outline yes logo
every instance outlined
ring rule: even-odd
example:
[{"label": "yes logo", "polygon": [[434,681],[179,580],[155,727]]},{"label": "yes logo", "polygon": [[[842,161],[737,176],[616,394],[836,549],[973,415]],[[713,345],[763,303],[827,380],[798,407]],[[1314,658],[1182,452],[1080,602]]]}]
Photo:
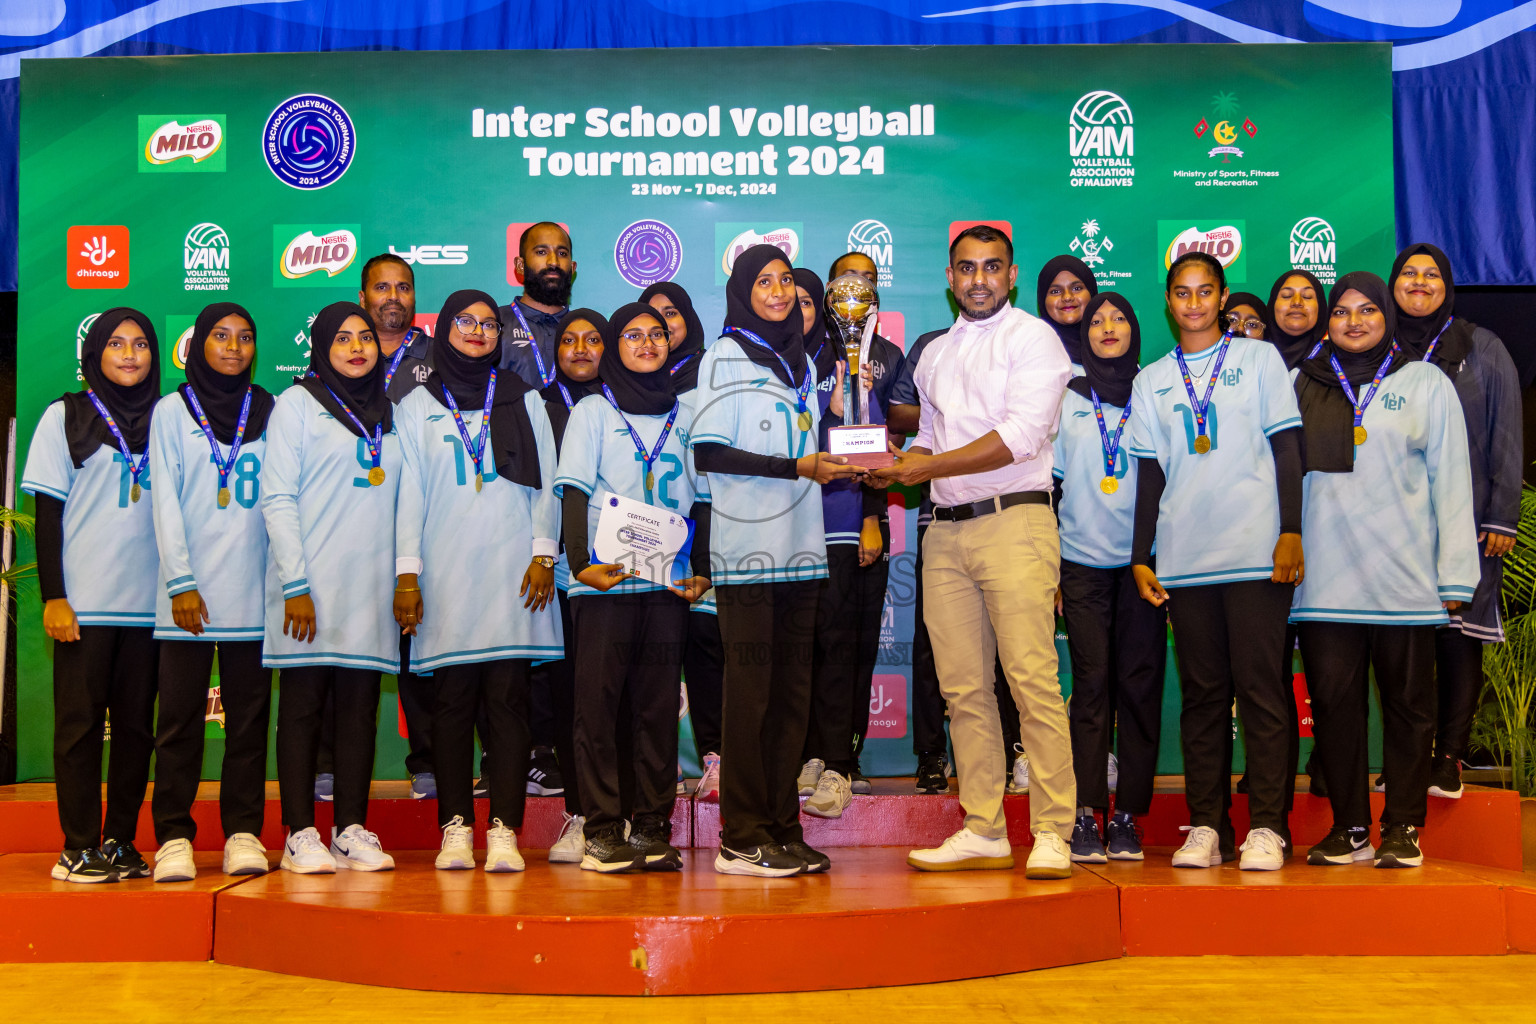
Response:
[{"label": "yes logo", "polygon": [[139,115],[139,146],[144,156],[137,169],[144,173],[202,171],[221,172],[227,169],[224,146],[225,115]]}]

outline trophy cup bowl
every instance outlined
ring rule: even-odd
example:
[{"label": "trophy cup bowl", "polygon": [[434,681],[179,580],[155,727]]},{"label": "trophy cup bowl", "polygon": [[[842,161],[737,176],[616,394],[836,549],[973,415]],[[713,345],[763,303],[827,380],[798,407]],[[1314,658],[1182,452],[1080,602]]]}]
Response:
[{"label": "trophy cup bowl", "polygon": [[827,284],[824,302],[828,322],[843,343],[847,368],[843,384],[845,425],[829,429],[828,453],[846,458],[848,463],[868,469],[888,467],[895,462],[887,447],[887,432],[883,425],[868,423],[867,409],[861,401],[860,373],[861,365],[860,355],[866,326],[878,307],[878,298],[875,286],[858,274],[846,273]]}]

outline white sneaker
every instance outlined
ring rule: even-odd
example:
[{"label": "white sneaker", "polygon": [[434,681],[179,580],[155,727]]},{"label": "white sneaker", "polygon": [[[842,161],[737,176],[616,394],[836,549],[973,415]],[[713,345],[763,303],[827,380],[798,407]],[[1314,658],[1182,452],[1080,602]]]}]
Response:
[{"label": "white sneaker", "polygon": [[487,831],[487,852],[484,870],[489,873],[520,872],[525,869],[525,862],[518,850],[516,834],[499,819],[493,819],[491,828]]},{"label": "white sneaker", "polygon": [[1111,793],[1117,791],[1119,770],[1118,765],[1118,760],[1115,754],[1111,752],[1108,756],[1108,765],[1107,772],[1108,788]]},{"label": "white sneaker", "polygon": [[825,769],[825,763],[822,759],[812,758],[805,763],[797,781],[799,795],[804,796],[812,795],[815,791],[820,777]]},{"label": "white sneaker", "polygon": [[564,814],[564,823],[560,834],[555,844],[551,847],[548,857],[549,863],[580,863],[584,856],[584,832],[585,816]]},{"label": "white sneaker", "polygon": [[1006,787],[1006,792],[1010,794],[1027,794],[1029,790],[1029,759],[1021,743],[1016,742],[1013,746],[1016,755],[1010,779]]},{"label": "white sneaker", "polygon": [[182,882],[195,880],[197,872],[193,857],[193,849],[190,841],[184,838],[170,840],[160,846],[155,855],[153,878],[155,882]]},{"label": "white sneaker", "polygon": [[462,816],[455,815],[450,822],[442,827],[443,837],[440,851],[435,860],[435,867],[439,870],[457,870],[474,869],[473,842],[473,827],[464,824]]},{"label": "white sneaker", "polygon": [[991,839],[979,835],[966,828],[962,828],[936,848],[915,850],[909,853],[907,860],[909,866],[925,871],[948,871],[982,869],[1011,869],[1015,865],[1012,851],[1006,837]]},{"label": "white sneaker", "polygon": [[1280,869],[1284,863],[1285,840],[1275,832],[1267,828],[1257,828],[1250,831],[1241,847],[1240,870],[1254,870],[1271,871]]},{"label": "white sneaker", "polygon": [[333,825],[330,850],[337,868],[364,871],[390,871],[395,869],[395,858],[383,851],[377,835],[359,824],[353,824],[338,834]]},{"label": "white sneaker", "polygon": [[1222,863],[1219,836],[1214,828],[1203,826],[1198,827],[1182,826],[1181,830],[1189,833],[1183,845],[1173,854],[1172,863],[1173,867],[1192,868],[1200,868],[1218,866]]},{"label": "white sneaker", "polygon": [[1054,829],[1045,829],[1034,833],[1034,846],[1026,863],[1026,879],[1062,879],[1071,877],[1072,864],[1068,847]]},{"label": "white sneaker", "polygon": [[717,754],[712,752],[704,754],[703,761],[703,774],[695,791],[695,799],[707,802],[718,802],[719,798],[721,757]]},{"label": "white sneaker", "polygon": [[851,801],[852,792],[850,781],[837,771],[827,770],[821,773],[812,796],[804,802],[802,809],[806,814],[824,818],[840,818]]},{"label": "white sneaker", "polygon": [[256,835],[249,833],[237,833],[227,838],[224,848],[223,859],[223,872],[228,875],[239,876],[263,875],[270,871],[270,864],[267,858],[267,852]]},{"label": "white sneaker", "polygon": [[336,863],[315,827],[310,827],[295,833],[291,832],[286,839],[280,865],[282,870],[302,874],[326,874],[336,872]]}]

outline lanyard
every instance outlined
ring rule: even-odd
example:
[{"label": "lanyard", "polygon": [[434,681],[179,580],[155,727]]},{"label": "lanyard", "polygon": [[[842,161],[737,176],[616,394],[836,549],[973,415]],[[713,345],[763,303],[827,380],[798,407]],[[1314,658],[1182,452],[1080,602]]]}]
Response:
[{"label": "lanyard", "polygon": [[1367,390],[1357,403],[1355,393],[1341,367],[1335,354],[1330,354],[1330,363],[1345,395],[1349,400],[1354,410],[1354,442],[1357,446],[1366,442],[1367,433],[1362,424],[1363,414],[1374,396],[1390,365],[1399,351],[1399,346],[1394,339],[1387,356],[1380,365]]},{"label": "lanyard", "polygon": [[1439,341],[1454,320],[1454,316],[1448,318],[1446,323],[1437,334],[1427,348],[1423,357],[1423,361],[1427,361],[1431,360]]},{"label": "lanyard", "polygon": [[454,419],[461,438],[474,462],[476,471],[474,484],[476,492],[480,492],[483,486],[483,460],[496,386],[496,369],[490,370],[484,405],[483,417],[477,445],[470,437],[459,409],[450,389],[444,386],[443,393]]},{"label": "lanyard", "polygon": [[1232,331],[1227,331],[1222,336],[1209,380],[1202,400],[1196,397],[1192,379],[1180,346],[1176,345],[1173,351],[1183,379],[1196,422],[1197,434],[1194,444],[1195,451],[1200,454],[1208,453],[1211,447],[1206,425],[1208,411],[1212,395],[1233,336]]},{"label": "lanyard", "polygon": [[698,357],[697,353],[685,357],[675,364],[669,371],[669,376],[674,376],[684,367]]},{"label": "lanyard", "polygon": [[[812,373],[812,362],[808,358],[804,382],[796,390],[796,397],[799,429],[804,433],[810,430],[812,418],[808,406],[808,396],[811,389]],[[786,379],[792,381],[793,373],[786,360],[763,339],[749,330],[737,327],[727,327],[726,330],[737,334],[746,340],[766,350],[774,355],[784,369]]]},{"label": "lanyard", "polygon": [[638,433],[619,407],[615,397],[608,386],[603,384],[603,393],[620,417],[644,463],[645,468],[644,481],[645,498],[648,504],[652,504],[651,498],[655,485],[653,466],[661,451],[674,425],[681,404],[676,401],[658,438],[653,449],[648,451]]},{"label": "lanyard", "polygon": [[565,384],[557,381],[557,386],[562,396],[565,405],[568,411],[573,409],[575,404],[569,391]]},{"label": "lanyard", "polygon": [[352,423],[356,426],[367,446],[372,465],[367,477],[371,486],[380,486],[385,481],[385,472],[380,465],[383,432],[382,421],[376,425],[374,434],[370,439],[364,426],[352,410],[328,385],[324,385]]},{"label": "lanyard", "polygon": [[1104,494],[1114,494],[1118,489],[1118,481],[1115,476],[1115,464],[1123,430],[1131,412],[1131,402],[1129,398],[1112,437],[1108,432],[1099,397],[1094,389],[1089,387],[1090,394],[1094,408],[1103,447],[1106,468],[1105,476],[1100,485]]},{"label": "lanyard", "polygon": [[126,462],[132,479],[131,499],[134,503],[141,499],[141,489],[139,478],[147,463],[149,453],[147,448],[136,466],[135,464],[130,449],[123,434],[108,410],[91,388],[87,386],[86,393],[116,439],[122,454]]},{"label": "lanyard", "polygon": [[396,352],[391,359],[386,369],[384,380],[384,389],[387,391],[397,370],[409,348],[417,329],[413,327],[408,330]]},{"label": "lanyard", "polygon": [[547,387],[554,379],[554,372],[547,372],[544,363],[537,338],[533,333],[515,297],[511,303],[511,307],[523,331],[529,338],[538,371],[541,387]]},{"label": "lanyard", "polygon": [[193,388],[188,386],[186,393],[212,450],[213,460],[218,470],[219,484],[217,499],[219,508],[227,508],[230,503],[231,495],[227,485],[229,475],[234,465],[242,443],[252,399],[253,388],[248,385],[244,398],[239,419],[227,462],[222,459],[218,442]]}]

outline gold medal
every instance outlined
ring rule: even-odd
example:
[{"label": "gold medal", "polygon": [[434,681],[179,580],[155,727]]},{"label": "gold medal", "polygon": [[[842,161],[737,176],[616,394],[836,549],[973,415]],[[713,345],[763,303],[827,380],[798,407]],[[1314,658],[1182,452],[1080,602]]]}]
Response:
[{"label": "gold medal", "polygon": [[378,466],[374,466],[369,471],[367,478],[371,486],[379,486],[383,484],[386,478],[385,470]]},{"label": "gold medal", "polygon": [[221,509],[229,507],[231,500],[231,493],[229,488],[225,487],[221,487],[218,492],[217,498],[218,506]]},{"label": "gold medal", "polygon": [[134,504],[140,501],[142,492],[140,484],[136,481],[131,486],[130,494],[131,500]]},{"label": "gold medal", "polygon": [[1111,495],[1117,492],[1119,484],[1117,479],[1112,476],[1107,476],[1101,480],[1100,488],[1102,492],[1107,495]]},{"label": "gold medal", "polygon": [[807,432],[811,429],[812,423],[812,416],[810,411],[807,409],[800,411],[798,419],[798,426],[800,431]]},{"label": "gold medal", "polygon": [[474,483],[475,491],[478,493],[483,489],[483,473],[477,472],[475,476]]},{"label": "gold medal", "polygon": [[653,472],[647,470],[644,480],[644,487],[647,492],[653,491],[655,488],[655,477]]},{"label": "gold medal", "polygon": [[1354,443],[1356,446],[1363,445],[1367,440],[1368,435],[1366,429],[1361,425],[1354,426]]},{"label": "gold medal", "polygon": [[1195,452],[1199,454],[1207,454],[1211,449],[1211,442],[1209,437],[1205,435],[1200,435],[1195,438],[1193,447]]}]

